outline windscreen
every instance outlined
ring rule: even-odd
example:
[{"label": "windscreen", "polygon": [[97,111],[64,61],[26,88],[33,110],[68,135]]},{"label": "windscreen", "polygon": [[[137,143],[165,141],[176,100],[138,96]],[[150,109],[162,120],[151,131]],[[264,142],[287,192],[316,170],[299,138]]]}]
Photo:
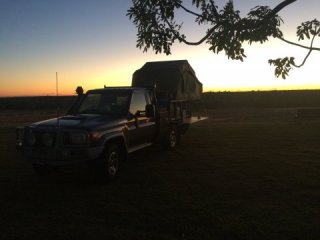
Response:
[{"label": "windscreen", "polygon": [[128,113],[128,108],[130,96],[130,92],[113,91],[108,92],[96,93],[90,93],[86,95],[80,104],[75,111],[76,114],[92,114],[123,115]]}]

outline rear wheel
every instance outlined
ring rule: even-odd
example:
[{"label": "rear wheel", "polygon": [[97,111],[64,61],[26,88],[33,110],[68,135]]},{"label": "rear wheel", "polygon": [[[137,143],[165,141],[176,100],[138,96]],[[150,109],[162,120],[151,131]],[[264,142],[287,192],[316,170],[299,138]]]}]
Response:
[{"label": "rear wheel", "polygon": [[117,177],[119,171],[119,167],[120,163],[123,159],[123,155],[121,149],[117,144],[113,144],[113,145],[108,146],[104,152],[97,161],[96,170],[97,176],[100,180],[104,181],[108,180],[112,180]]}]

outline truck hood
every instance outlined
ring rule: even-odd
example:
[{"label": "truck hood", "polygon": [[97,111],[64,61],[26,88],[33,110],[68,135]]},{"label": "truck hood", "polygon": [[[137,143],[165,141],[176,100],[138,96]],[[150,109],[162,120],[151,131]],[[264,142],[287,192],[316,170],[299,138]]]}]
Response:
[{"label": "truck hood", "polygon": [[51,128],[55,128],[59,127],[62,128],[77,129],[81,129],[90,130],[102,127],[107,128],[120,125],[124,123],[127,119],[124,117],[119,117],[102,115],[90,114],[86,114],[82,115],[68,115],[61,117],[38,122],[31,124],[30,127]]}]

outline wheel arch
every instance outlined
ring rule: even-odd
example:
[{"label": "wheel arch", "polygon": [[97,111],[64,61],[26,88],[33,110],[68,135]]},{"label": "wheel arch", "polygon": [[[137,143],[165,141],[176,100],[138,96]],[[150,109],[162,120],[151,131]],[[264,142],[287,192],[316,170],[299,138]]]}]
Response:
[{"label": "wheel arch", "polygon": [[123,135],[119,134],[120,135],[114,135],[109,137],[104,140],[104,144],[103,145],[106,150],[107,148],[107,147],[113,144],[115,144],[119,146],[123,154],[124,160],[128,159],[127,158],[128,153],[128,149],[127,146],[126,141]]}]

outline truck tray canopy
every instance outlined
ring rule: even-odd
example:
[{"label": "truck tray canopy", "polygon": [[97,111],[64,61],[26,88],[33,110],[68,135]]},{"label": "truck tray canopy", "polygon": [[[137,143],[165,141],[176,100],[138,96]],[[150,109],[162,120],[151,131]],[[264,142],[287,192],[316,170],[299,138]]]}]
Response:
[{"label": "truck tray canopy", "polygon": [[183,100],[187,100],[191,101],[200,99],[202,91],[202,84],[197,78],[194,71],[190,65],[187,60],[179,60],[175,61],[171,61],[149,62],[145,63],[142,67],[134,72],[132,79],[132,87],[146,87],[148,88],[156,86],[157,91],[165,91],[169,93],[171,99]]}]

